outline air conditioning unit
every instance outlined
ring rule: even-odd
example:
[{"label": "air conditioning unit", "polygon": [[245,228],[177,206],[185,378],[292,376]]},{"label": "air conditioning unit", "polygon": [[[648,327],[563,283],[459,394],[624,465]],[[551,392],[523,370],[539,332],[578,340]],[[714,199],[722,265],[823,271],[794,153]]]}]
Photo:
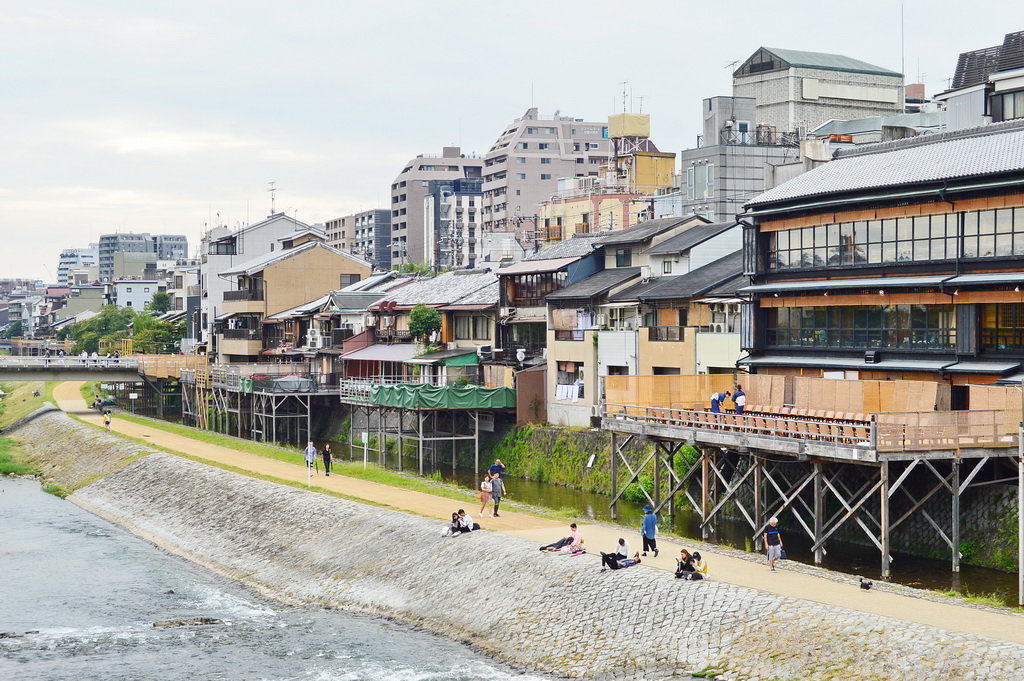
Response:
[{"label": "air conditioning unit", "polygon": [[516,315],[516,307],[501,307],[500,310],[500,317],[510,317]]},{"label": "air conditioning unit", "polygon": [[447,342],[446,345],[446,349],[449,350],[455,350],[459,347],[458,346],[457,342]]},{"label": "air conditioning unit", "polygon": [[724,333],[724,325],[719,323],[711,324],[711,331],[715,333]]},{"label": "air conditioning unit", "polygon": [[311,349],[320,349],[321,345],[322,337],[318,335],[314,336],[307,336],[307,341],[306,346]]},{"label": "air conditioning unit", "polygon": [[652,275],[651,268],[649,265],[643,265],[640,267],[641,273],[640,271],[642,281],[646,281],[650,280]]},{"label": "air conditioning unit", "polygon": [[385,328],[389,328],[394,327],[395,323],[395,318],[391,316],[381,318],[381,326]]},{"label": "air conditioning unit", "polygon": [[477,348],[477,353],[479,357],[484,358],[489,357],[492,353],[492,345],[482,345]]},{"label": "air conditioning unit", "polygon": [[878,364],[881,360],[881,355],[879,351],[874,350],[870,350],[865,352],[865,356],[864,361],[869,364]]},{"label": "air conditioning unit", "polygon": [[377,325],[377,315],[373,314],[365,314],[363,320],[364,326],[370,327]]}]

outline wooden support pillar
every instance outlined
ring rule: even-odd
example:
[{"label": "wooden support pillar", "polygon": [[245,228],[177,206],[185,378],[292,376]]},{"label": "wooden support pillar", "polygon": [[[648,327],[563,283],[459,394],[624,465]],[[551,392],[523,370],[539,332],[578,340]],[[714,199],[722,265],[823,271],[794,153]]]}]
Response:
[{"label": "wooden support pillar", "polygon": [[[617,463],[619,454],[618,450],[616,433],[612,432],[611,436],[610,457],[610,480],[611,490],[614,496],[610,506],[610,516],[612,520],[617,519],[617,504],[618,494]],[[1022,556],[1024,556],[1024,550],[1022,550]]]},{"label": "wooden support pillar", "polygon": [[702,483],[701,496],[701,536],[704,541],[708,538],[708,524],[707,520],[709,507],[710,507],[709,501],[709,449],[705,447],[701,448]]},{"label": "wooden support pillar", "polygon": [[952,509],[951,516],[951,554],[952,560],[951,569],[954,574],[960,572],[960,552],[959,548],[960,542],[960,459],[954,458],[951,462],[952,469],[951,474],[951,505]]},{"label": "wooden support pillar", "polygon": [[475,471],[479,477],[480,464],[479,459],[479,417],[480,411],[475,409],[474,416],[474,461]]},{"label": "wooden support pillar", "polygon": [[888,578],[890,574],[890,502],[889,465],[888,461],[881,461],[879,469],[881,484],[879,489],[880,499],[880,515],[879,519],[881,536],[881,573],[883,578]]},{"label": "wooden support pillar", "polygon": [[660,462],[661,456],[659,450],[663,447],[660,442],[655,444],[655,449],[653,477],[653,498],[655,510],[656,509],[660,508],[660,498],[661,494],[660,489],[660,474],[661,466]]},{"label": "wooden support pillar", "polygon": [[1018,506],[1017,510],[1018,520],[1018,604],[1024,607],[1024,423],[1018,432],[1019,442],[1018,469]]},{"label": "wooden support pillar", "polygon": [[813,464],[814,474],[813,492],[814,496],[813,510],[814,516],[814,541],[817,547],[814,551],[814,563],[820,565],[823,561],[825,551],[823,543],[820,543],[823,533],[824,521],[824,495],[823,482],[824,464],[815,460]]},{"label": "wooden support pillar", "polygon": [[401,473],[403,469],[404,447],[404,409],[399,408],[398,413],[398,469]]}]

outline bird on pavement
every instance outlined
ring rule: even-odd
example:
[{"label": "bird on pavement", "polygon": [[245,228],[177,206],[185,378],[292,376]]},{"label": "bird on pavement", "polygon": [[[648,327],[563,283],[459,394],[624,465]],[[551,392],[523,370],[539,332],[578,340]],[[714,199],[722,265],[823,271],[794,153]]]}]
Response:
[{"label": "bird on pavement", "polygon": [[871,589],[873,582],[860,578],[860,588],[866,591]]}]

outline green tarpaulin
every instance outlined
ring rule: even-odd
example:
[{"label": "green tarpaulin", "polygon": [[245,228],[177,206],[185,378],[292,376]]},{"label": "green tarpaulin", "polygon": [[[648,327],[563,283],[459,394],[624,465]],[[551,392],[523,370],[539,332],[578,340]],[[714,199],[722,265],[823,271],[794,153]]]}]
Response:
[{"label": "green tarpaulin", "polygon": [[372,385],[369,399],[375,405],[404,408],[449,409],[479,409],[516,408],[516,395],[514,390],[506,387],[488,388],[477,386],[435,386],[423,384],[398,384],[394,385]]},{"label": "green tarpaulin", "polygon": [[477,353],[475,351],[468,353],[449,357],[444,360],[444,364],[449,367],[474,365],[478,363]]}]

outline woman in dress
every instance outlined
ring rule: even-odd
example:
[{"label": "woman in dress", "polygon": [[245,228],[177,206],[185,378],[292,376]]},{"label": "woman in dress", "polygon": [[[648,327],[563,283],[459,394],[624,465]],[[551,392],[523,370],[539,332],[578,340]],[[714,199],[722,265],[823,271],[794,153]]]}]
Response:
[{"label": "woman in dress", "polygon": [[480,486],[481,494],[480,498],[482,502],[480,513],[481,517],[482,517],[486,508],[490,502],[492,497],[492,490],[491,475],[489,471],[485,473],[484,478]]}]

